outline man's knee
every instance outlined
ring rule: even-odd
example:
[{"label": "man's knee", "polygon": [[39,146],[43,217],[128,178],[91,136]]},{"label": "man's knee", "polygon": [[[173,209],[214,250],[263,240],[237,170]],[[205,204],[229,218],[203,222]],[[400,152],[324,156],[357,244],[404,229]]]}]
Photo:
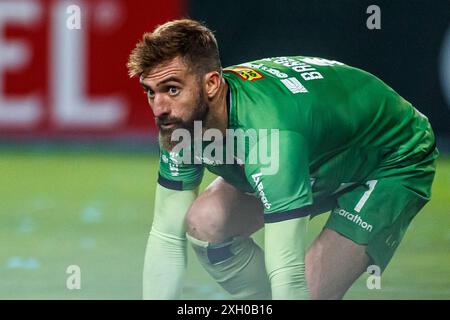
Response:
[{"label": "man's knee", "polygon": [[187,233],[198,239],[212,243],[222,242],[232,237],[239,236],[248,236],[260,229],[263,225],[262,205],[259,200],[250,196],[243,194],[232,186],[225,182],[221,177],[212,182],[208,187],[193,203],[187,213]]},{"label": "man's knee", "polygon": [[224,241],[226,237],[225,230],[225,223],[226,223],[223,210],[216,204],[214,205],[210,200],[205,197],[196,200],[189,209],[186,216],[187,233],[193,237],[203,241],[207,241],[212,243]]}]

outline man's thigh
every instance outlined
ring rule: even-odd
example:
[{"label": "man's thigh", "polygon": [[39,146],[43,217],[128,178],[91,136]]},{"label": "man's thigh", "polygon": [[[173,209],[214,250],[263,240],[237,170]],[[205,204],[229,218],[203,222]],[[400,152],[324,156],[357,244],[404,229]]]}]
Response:
[{"label": "man's thigh", "polygon": [[221,242],[235,236],[248,236],[263,227],[263,208],[261,202],[256,198],[240,191],[228,183],[223,178],[218,177],[201,193],[188,210],[187,219],[187,229],[189,234],[194,237],[201,240],[211,242]]},{"label": "man's thigh", "polygon": [[357,244],[351,240],[330,229],[325,228],[315,240],[307,252],[305,260],[306,274],[306,279],[310,293],[311,299],[341,299],[354,282],[366,270],[370,263],[370,259],[366,253],[366,246]]}]

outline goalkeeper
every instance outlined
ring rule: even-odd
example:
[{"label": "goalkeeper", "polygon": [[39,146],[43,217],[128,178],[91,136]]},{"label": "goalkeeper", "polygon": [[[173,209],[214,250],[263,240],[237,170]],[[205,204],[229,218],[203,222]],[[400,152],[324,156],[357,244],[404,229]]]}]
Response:
[{"label": "goalkeeper", "polygon": [[[128,66],[130,77],[138,77],[145,92],[159,131],[160,163],[153,224],[147,246],[144,266],[143,293],[145,299],[175,299],[181,296],[186,268],[186,245],[190,243],[203,267],[224,289],[237,299],[340,299],[362,273],[372,264],[384,271],[413,218],[429,200],[438,152],[435,145],[435,138],[427,118],[383,82],[371,74],[336,61],[304,56],[266,58],[222,69],[216,40],[211,31],[199,22],[183,19],[168,22],[145,34],[129,57]],[[312,216],[328,211],[332,211],[322,231],[307,250],[305,243],[308,221]],[[199,149],[195,141],[191,141],[188,148],[178,149],[180,132],[194,135],[199,122],[204,134],[213,132],[216,139],[202,139]],[[236,136],[229,137],[229,133],[238,129],[248,132],[266,130],[265,134],[248,137],[242,149],[227,146]],[[198,196],[198,188],[205,168],[219,176],[206,190]],[[252,161],[262,146],[268,146],[272,161]],[[264,250],[251,240],[250,235],[264,227]],[[206,153],[212,142],[223,144],[226,157],[218,151]]]}]

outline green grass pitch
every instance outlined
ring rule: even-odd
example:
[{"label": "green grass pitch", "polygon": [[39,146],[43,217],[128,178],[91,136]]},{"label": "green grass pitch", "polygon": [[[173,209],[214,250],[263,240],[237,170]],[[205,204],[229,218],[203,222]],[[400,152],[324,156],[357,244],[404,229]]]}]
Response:
[{"label": "green grass pitch", "polygon": [[[147,238],[152,219],[154,191],[157,171],[157,157],[145,154],[39,153],[3,151],[0,158],[0,299],[140,299],[143,257]],[[346,295],[345,299],[450,299],[450,158],[441,156],[433,190],[433,199],[414,220],[393,259],[382,277],[380,290],[369,290],[366,286],[367,274],[363,275]],[[202,269],[189,249],[188,274],[183,299],[229,299],[226,293],[212,281]],[[66,289],[67,269],[68,265],[78,265],[81,269],[81,290],[70,290]],[[310,241],[319,233],[328,213],[311,220],[309,236]],[[202,188],[215,177],[207,173]],[[262,231],[254,235],[258,243],[262,243]]]}]

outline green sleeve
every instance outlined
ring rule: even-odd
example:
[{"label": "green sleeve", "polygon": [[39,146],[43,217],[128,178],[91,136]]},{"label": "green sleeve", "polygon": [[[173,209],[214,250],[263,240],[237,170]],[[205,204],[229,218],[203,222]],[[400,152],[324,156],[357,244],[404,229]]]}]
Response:
[{"label": "green sleeve", "polygon": [[[255,164],[252,164],[251,155],[250,151],[246,160],[245,173],[249,182],[252,186],[264,205],[265,221],[267,223],[291,219],[308,215],[307,211],[301,210],[301,208],[313,203],[312,197],[311,184],[309,173],[309,164],[307,143],[301,134],[290,131],[279,131],[278,138],[273,140],[269,137],[267,141],[273,141],[268,143],[269,147],[268,155],[271,160],[271,168],[259,161]],[[261,142],[255,145],[261,147]],[[274,142],[279,141],[278,146]]]},{"label": "green sleeve", "polygon": [[158,184],[166,188],[174,190],[191,190],[196,188],[201,183],[204,171],[203,165],[190,163],[190,164],[183,163],[182,156],[171,152],[169,152],[162,148],[160,148],[159,170],[158,179]]},{"label": "green sleeve", "polygon": [[271,284],[272,294],[272,299],[277,300],[281,299],[286,300],[304,300],[310,298],[305,276],[305,258],[306,238],[307,228],[309,217],[303,217],[290,220],[267,224],[265,227],[265,261],[267,273]]},{"label": "green sleeve", "polygon": [[168,189],[158,185],[156,189],[154,214],[152,227],[149,236],[145,254],[143,277],[143,299],[179,299],[181,295],[187,264],[185,215],[189,207],[196,198],[198,190],[179,191]]}]

